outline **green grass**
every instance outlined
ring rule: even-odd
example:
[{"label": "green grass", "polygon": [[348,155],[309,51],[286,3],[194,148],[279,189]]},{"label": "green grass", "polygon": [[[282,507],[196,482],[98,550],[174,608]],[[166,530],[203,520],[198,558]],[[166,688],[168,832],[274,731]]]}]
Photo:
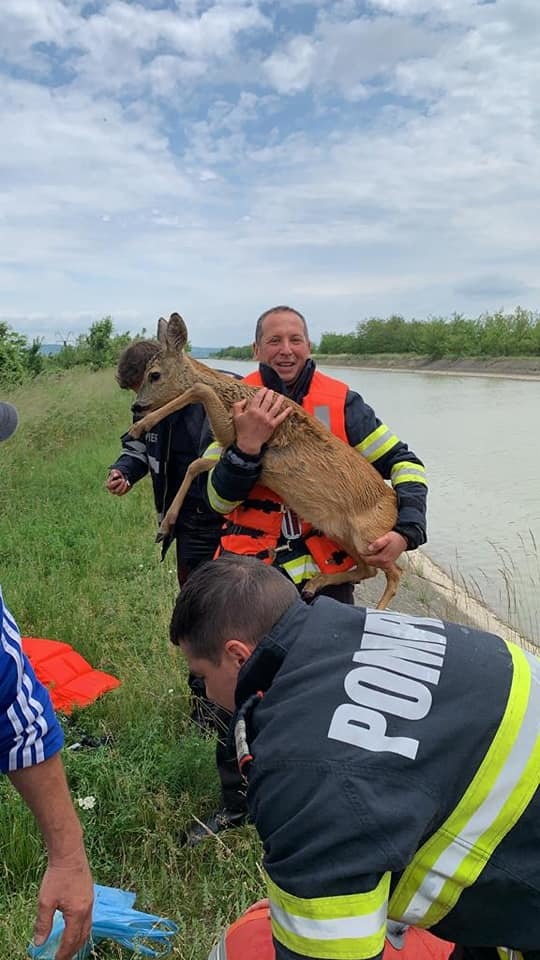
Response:
[{"label": "green grass", "polygon": [[[124,498],[111,497],[103,487],[108,466],[118,455],[120,434],[130,425],[129,396],[118,390],[111,371],[78,370],[43,378],[2,396],[18,406],[21,423],[16,436],[0,446],[0,578],[5,600],[17,620],[22,633],[67,641],[95,666],[119,676],[123,685],[63,723],[68,746],[86,735],[107,739],[98,749],[65,750],[64,757],[73,797],[96,796],[95,809],[80,812],[95,882],[137,891],[137,907],[176,920],[182,926],[171,956],[185,960],[205,960],[221,928],[264,892],[259,862],[262,850],[252,827],[235,830],[192,851],[178,842],[193,815],[201,817],[212,811],[219,798],[213,741],[200,736],[189,720],[186,674],[180,653],[168,644],[168,625],[177,587],[173,553],[160,565],[150,481],[145,479]],[[23,957],[32,929],[37,888],[44,864],[43,847],[30,815],[5,778],[0,781],[0,957]],[[104,960],[127,955],[112,945],[99,951]]]}]

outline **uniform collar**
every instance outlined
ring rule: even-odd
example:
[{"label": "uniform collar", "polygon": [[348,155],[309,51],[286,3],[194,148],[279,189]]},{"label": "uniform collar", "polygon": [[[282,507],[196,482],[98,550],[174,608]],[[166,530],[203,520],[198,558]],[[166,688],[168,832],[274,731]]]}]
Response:
[{"label": "uniform collar", "polygon": [[239,672],[235,694],[235,701],[238,709],[248,698],[259,691],[266,692],[270,687],[303,626],[306,619],[309,614],[309,606],[298,599],[284,614],[258,645],[248,660]]},{"label": "uniform collar", "polygon": [[303,369],[290,389],[286,385],[279,376],[269,365],[262,363],[259,364],[259,372],[263,382],[266,387],[291,398],[297,403],[301,405],[304,398],[309,391],[316,366],[312,358],[308,358]]}]

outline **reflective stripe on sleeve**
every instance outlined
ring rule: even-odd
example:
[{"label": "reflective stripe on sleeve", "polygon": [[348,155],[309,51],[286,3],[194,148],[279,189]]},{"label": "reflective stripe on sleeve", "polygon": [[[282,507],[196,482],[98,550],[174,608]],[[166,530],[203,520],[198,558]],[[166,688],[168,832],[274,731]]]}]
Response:
[{"label": "reflective stripe on sleeve", "polygon": [[446,821],[416,854],[412,862],[404,872],[392,896],[389,911],[390,916],[428,929],[445,917],[454,907],[464,889],[473,885],[497,847],[517,822],[538,788],[540,764],[540,661],[509,642],[508,647],[513,663],[513,676],[505,712],[489,748],[475,775],[460,801]]},{"label": "reflective stripe on sleeve", "polygon": [[402,461],[391,467],[391,482],[394,487],[400,483],[411,482],[421,483],[427,486],[424,466],[413,462],[406,461]]},{"label": "reflective stripe on sleeve", "polygon": [[285,571],[294,584],[298,584],[310,579],[321,573],[320,569],[314,561],[310,554],[306,554],[284,562],[278,559],[279,566]]},{"label": "reflective stripe on sleeve", "polygon": [[362,894],[356,894],[308,899],[296,897],[280,888],[267,877],[273,935],[279,943],[302,956],[327,960],[362,960],[376,956],[383,952],[386,926],[387,905],[391,874],[385,873],[375,889]]},{"label": "reflective stripe on sleeve", "polygon": [[399,442],[398,438],[390,430],[385,424],[381,424],[377,429],[370,434],[360,443],[354,447],[371,463],[375,462],[383,456]]},{"label": "reflective stripe on sleeve", "polygon": [[204,459],[219,460],[223,449],[220,444],[216,440],[208,446],[204,452],[203,457]]},{"label": "reflective stripe on sleeve", "polygon": [[215,511],[222,514],[229,514],[238,506],[242,503],[242,500],[230,501],[220,497],[217,493],[212,482],[213,478],[214,468],[208,473],[207,486],[207,493],[210,506]]}]

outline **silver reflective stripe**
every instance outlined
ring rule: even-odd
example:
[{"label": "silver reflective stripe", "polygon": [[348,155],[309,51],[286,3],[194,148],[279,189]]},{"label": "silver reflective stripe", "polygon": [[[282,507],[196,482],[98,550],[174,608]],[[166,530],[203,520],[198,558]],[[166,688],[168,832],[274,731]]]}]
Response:
[{"label": "silver reflective stripe", "polygon": [[[497,818],[517,787],[540,735],[540,663],[533,655],[523,652],[531,670],[531,683],[528,704],[521,726],[508,756],[491,790],[482,803],[475,810],[463,829],[441,853],[403,914],[403,919],[412,924],[420,922],[437,899],[448,878],[452,877],[476,845],[481,848],[483,836]],[[503,830],[499,842],[505,835]]]},{"label": "silver reflective stripe", "polygon": [[220,497],[217,493],[213,485],[213,474],[214,468],[208,473],[207,488],[207,492],[209,504],[214,511],[224,514],[230,513],[243,501],[229,501]]},{"label": "silver reflective stripe", "polygon": [[137,440],[132,440],[125,444],[122,449],[122,453],[147,465],[148,459],[145,442]]},{"label": "silver reflective stripe", "polygon": [[317,941],[349,939],[360,939],[377,935],[385,923],[387,908],[386,902],[377,910],[367,914],[333,919],[316,920],[300,916],[285,911],[270,900],[271,916],[284,930],[296,936]]},{"label": "silver reflective stripe", "polygon": [[321,572],[319,567],[314,562],[310,555],[305,555],[294,560],[285,562],[279,564],[287,573],[294,583],[298,583],[306,579],[312,578],[316,576]]},{"label": "silver reflective stripe", "polygon": [[359,444],[355,446],[369,462],[373,462],[394,446],[398,442],[398,438],[392,433],[390,429],[383,424],[367,438]]},{"label": "silver reflective stripe", "polygon": [[425,477],[425,468],[421,465],[410,462],[402,462],[393,466],[391,470],[391,481],[393,485],[403,482],[418,482],[427,485]]},{"label": "silver reflective stripe", "polygon": [[313,415],[322,423],[327,427],[330,428],[330,410],[328,405],[314,405]]},{"label": "silver reflective stripe", "polygon": [[160,470],[160,463],[155,457],[148,455],[148,464],[152,472],[156,475],[158,475]]},{"label": "silver reflective stripe", "polygon": [[220,457],[222,452],[222,448],[219,443],[213,442],[208,446],[203,455],[204,459],[211,459],[217,461]]},{"label": "silver reflective stripe", "polygon": [[227,957],[225,941],[225,934],[223,934],[219,941],[212,949],[209,955],[208,960],[227,960]]}]

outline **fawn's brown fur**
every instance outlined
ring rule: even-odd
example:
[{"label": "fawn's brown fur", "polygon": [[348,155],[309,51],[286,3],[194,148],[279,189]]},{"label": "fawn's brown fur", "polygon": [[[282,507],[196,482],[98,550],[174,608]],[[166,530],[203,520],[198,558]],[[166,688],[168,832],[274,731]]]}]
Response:
[{"label": "fawn's brown fur", "polygon": [[[342,546],[357,564],[354,569],[338,574],[321,574],[309,581],[305,592],[312,594],[330,584],[359,581],[375,576],[378,571],[363,560],[369,543],[393,529],[397,516],[396,496],[373,466],[355,450],[336,437],[321,423],[292,400],[284,396],[283,403],[293,407],[293,412],[275,430],[264,451],[260,483],[272,490],[301,518]],[[224,449],[235,441],[235,430],[231,412],[234,402],[254,396],[258,389],[214,370],[186,355],[187,329],[180,315],[173,312],[168,323],[160,319],[159,338],[165,347],[147,366],[143,382],[132,409],[137,416],[144,415],[131,428],[130,435],[138,437],[150,430],[165,417],[191,403],[202,403],[206,410],[214,436]],[[183,482],[161,525],[161,537],[168,536],[175,523],[184,498],[195,476],[212,468],[216,461],[201,458],[190,465]],[[400,568],[395,563],[385,571],[387,585],[377,606],[384,609],[395,594],[401,574]]]}]

